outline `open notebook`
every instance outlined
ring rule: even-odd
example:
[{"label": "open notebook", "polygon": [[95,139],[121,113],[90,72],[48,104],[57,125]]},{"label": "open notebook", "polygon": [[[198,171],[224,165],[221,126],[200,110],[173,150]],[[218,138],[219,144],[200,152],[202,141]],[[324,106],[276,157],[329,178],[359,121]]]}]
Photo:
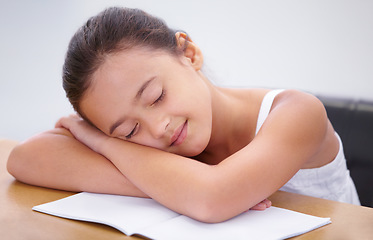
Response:
[{"label": "open notebook", "polygon": [[65,218],[92,222],[105,224],[115,228],[127,235],[140,235],[148,238],[161,240],[206,239],[262,239],[284,239],[302,234],[330,223],[330,218],[322,218],[304,214],[276,207],[271,207],[263,211],[250,210],[222,223],[216,223],[212,224],[200,222],[174,212],[163,206],[151,199],[102,194],[88,193],[84,192],[62,199],[33,207],[33,210]]}]

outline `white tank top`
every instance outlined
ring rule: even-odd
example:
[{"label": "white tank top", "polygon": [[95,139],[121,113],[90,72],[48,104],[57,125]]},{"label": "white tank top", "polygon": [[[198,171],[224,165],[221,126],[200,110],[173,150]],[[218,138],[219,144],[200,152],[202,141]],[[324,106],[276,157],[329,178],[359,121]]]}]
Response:
[{"label": "white tank top", "polygon": [[[326,199],[360,205],[360,203],[355,186],[347,168],[341,140],[336,132],[336,135],[340,144],[339,152],[333,161],[319,168],[307,169],[300,169],[280,190]],[[267,93],[263,99],[257,120],[256,133],[257,134],[270,112],[274,100],[277,95],[283,91],[283,89],[278,90],[273,90]]]}]

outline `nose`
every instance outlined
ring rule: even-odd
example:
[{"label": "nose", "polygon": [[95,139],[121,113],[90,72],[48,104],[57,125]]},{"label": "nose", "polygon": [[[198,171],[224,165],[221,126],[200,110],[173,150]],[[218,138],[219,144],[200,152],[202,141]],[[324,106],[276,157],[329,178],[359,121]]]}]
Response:
[{"label": "nose", "polygon": [[156,139],[162,138],[165,134],[167,132],[167,128],[169,124],[170,120],[168,116],[162,113],[151,113],[153,114],[148,114],[144,120],[147,126],[147,128],[150,134]]}]

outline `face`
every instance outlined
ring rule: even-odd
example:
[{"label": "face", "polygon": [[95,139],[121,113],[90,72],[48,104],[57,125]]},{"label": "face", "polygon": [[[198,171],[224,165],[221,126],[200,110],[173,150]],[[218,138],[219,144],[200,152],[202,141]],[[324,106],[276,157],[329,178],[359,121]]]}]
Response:
[{"label": "face", "polygon": [[93,75],[92,84],[87,91],[80,104],[82,111],[91,122],[103,132],[110,136],[185,156],[196,156],[206,148],[211,136],[212,121],[211,98],[209,88],[198,68],[194,67],[190,58],[185,56],[177,57],[162,51],[152,51],[142,48],[137,48],[110,55]]}]

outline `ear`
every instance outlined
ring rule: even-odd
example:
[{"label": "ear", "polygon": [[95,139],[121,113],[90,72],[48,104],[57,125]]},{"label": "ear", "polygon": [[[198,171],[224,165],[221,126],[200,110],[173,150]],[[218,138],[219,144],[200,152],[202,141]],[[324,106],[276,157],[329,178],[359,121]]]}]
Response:
[{"label": "ear", "polygon": [[177,32],[175,35],[176,40],[177,44],[178,47],[183,50],[184,54],[184,55],[190,62],[194,68],[197,71],[201,69],[203,64],[203,57],[202,53],[200,49],[186,34],[181,32]]}]

